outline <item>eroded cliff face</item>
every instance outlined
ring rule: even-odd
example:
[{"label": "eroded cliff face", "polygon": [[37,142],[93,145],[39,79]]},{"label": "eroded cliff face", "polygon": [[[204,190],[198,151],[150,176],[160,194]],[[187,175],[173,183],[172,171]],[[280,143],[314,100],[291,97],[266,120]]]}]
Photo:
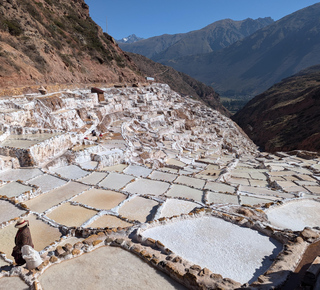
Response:
[{"label": "eroded cliff face", "polygon": [[142,77],[135,65],[122,51],[117,45],[111,36],[103,33],[102,29],[93,22],[89,15],[89,6],[82,0],[0,0],[0,84],[1,88],[44,83],[81,83],[98,82],[102,83],[131,82],[141,81]]}]

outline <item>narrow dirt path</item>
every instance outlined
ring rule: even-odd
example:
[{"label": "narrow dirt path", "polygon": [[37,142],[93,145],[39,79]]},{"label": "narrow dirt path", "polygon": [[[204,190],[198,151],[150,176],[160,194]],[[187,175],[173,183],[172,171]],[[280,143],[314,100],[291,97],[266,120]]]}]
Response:
[{"label": "narrow dirt path", "polygon": [[302,259],[294,272],[290,276],[288,280],[285,284],[285,285],[281,287],[281,290],[297,290],[308,289],[305,287],[300,286],[301,282],[302,281],[305,274],[305,273],[315,258],[320,255],[320,241],[310,245],[307,249]]}]

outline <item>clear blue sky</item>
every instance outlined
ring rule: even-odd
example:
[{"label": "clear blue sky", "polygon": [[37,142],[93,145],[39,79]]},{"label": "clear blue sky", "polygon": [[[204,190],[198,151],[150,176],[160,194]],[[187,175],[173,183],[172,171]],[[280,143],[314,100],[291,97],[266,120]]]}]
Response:
[{"label": "clear blue sky", "polygon": [[216,21],[227,18],[235,20],[242,20],[248,18],[270,17],[277,20],[300,9],[319,2],[311,0],[198,0],[196,1],[186,0],[84,0],[90,6],[90,15],[94,21],[106,31],[106,18],[108,21],[108,33],[116,39],[120,39],[135,33],[139,37],[147,38],[164,34],[170,34],[183,33],[200,29]]}]

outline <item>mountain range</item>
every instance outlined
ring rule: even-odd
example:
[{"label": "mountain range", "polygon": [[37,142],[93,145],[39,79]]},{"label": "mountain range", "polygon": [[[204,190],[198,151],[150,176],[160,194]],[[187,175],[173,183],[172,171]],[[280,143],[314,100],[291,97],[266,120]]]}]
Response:
[{"label": "mountain range", "polygon": [[119,45],[123,50],[143,55],[157,62],[164,62],[181,56],[202,54],[220,50],[241,39],[251,34],[257,30],[273,22],[272,18],[268,17],[254,20],[249,18],[241,21],[235,21],[230,19],[226,19],[215,22],[199,30],[192,31],[187,33],[174,34],[172,35],[166,34],[149,38],[132,43],[119,43]]},{"label": "mountain range", "polygon": [[134,34],[131,34],[133,35],[129,35],[128,37],[125,37],[119,40],[116,40],[117,43],[133,43],[144,39],[140,37],[139,37]]},{"label": "mountain range", "polygon": [[320,2],[295,12],[275,22],[271,18],[249,19],[241,21],[233,21],[229,19],[218,21],[202,29],[184,34],[164,35],[147,39],[130,44],[121,45],[121,49],[144,55],[156,61],[169,66],[213,87],[222,97],[245,98],[251,98],[261,93],[277,82],[296,73],[305,68],[320,63],[320,18]]},{"label": "mountain range", "polygon": [[265,27],[258,30],[249,36],[234,43],[222,50],[204,54],[180,57],[171,60],[163,61],[163,63],[187,74],[213,87],[221,96],[244,97],[248,96],[252,97],[262,92],[275,83],[298,72],[302,69],[320,63],[320,3],[317,3],[287,16]]}]

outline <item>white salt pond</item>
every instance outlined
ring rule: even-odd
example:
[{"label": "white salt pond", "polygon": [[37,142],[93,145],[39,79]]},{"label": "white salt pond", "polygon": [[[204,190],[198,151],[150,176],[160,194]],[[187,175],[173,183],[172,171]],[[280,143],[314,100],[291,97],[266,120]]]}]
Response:
[{"label": "white salt pond", "polygon": [[115,290],[130,289],[160,290],[181,289],[185,288],[164,274],[150,266],[135,255],[120,248],[107,246],[98,249],[92,252],[79,257],[53,266],[48,269],[40,276],[39,280],[42,287],[47,290],[54,290],[58,289],[71,290],[77,289],[86,290],[90,290],[94,289],[99,290],[111,289]]},{"label": "white salt pond", "polygon": [[262,235],[256,231],[238,226],[215,217],[204,217],[201,218],[177,221],[148,229],[141,234],[146,237],[161,241],[164,245],[178,255],[191,262],[201,266],[202,268],[206,267],[214,273],[222,275],[225,278],[230,278],[241,283],[253,282],[269,268],[275,258],[282,249],[282,244],[266,236]]},{"label": "white salt pond", "polygon": [[312,200],[307,200],[303,199],[303,200],[289,202],[281,206],[276,207],[268,209],[266,212],[269,222],[276,227],[290,229],[296,231],[302,230],[306,227],[314,227],[319,226],[320,214],[320,203],[316,201]]},{"label": "white salt pond", "polygon": [[154,170],[149,176],[150,179],[159,180],[170,182],[174,181],[177,177],[177,175],[169,173],[158,171]]},{"label": "white salt pond", "polygon": [[238,197],[239,196],[228,194],[214,192],[210,192],[210,190],[207,195],[207,197],[208,203],[221,204],[233,204],[237,205],[239,204]]},{"label": "white salt pond", "polygon": [[210,191],[222,192],[235,193],[235,187],[221,183],[212,182],[208,182],[205,186],[205,189],[212,190]]},{"label": "white salt pond", "polygon": [[198,189],[202,189],[205,184],[205,182],[207,181],[196,178],[195,178],[184,176],[179,176],[175,181],[175,183],[177,183],[189,186],[193,186],[193,187]]},{"label": "white salt pond", "polygon": [[8,197],[13,197],[18,196],[26,192],[31,191],[35,188],[28,186],[27,186],[17,182],[13,181],[1,186],[0,189],[0,195],[5,195]]},{"label": "white salt pond", "polygon": [[107,215],[103,215],[88,225],[88,227],[97,228],[106,228],[104,227],[113,228],[121,227],[123,228],[132,226],[133,224],[126,222],[115,216]]},{"label": "white salt pond", "polygon": [[83,177],[89,174],[91,172],[86,171],[75,165],[69,165],[67,166],[61,167],[54,169],[52,169],[54,172],[67,179],[75,179],[75,180]]},{"label": "white salt pond", "polygon": [[37,177],[29,181],[30,184],[39,186],[42,192],[46,192],[59,187],[66,184],[68,182],[62,179],[51,175],[46,174]]},{"label": "white salt pond", "polygon": [[119,164],[117,165],[105,167],[102,170],[102,171],[117,172],[121,173],[128,165],[124,164]]},{"label": "white salt pond", "polygon": [[26,205],[33,211],[41,213],[50,208],[68,199],[69,199],[75,195],[79,194],[84,191],[90,188],[88,187],[90,186],[85,185],[75,182],[70,182],[56,189],[54,189],[31,200],[25,202]]},{"label": "white salt pond", "polygon": [[164,204],[161,211],[160,218],[163,217],[170,217],[176,215],[187,214],[195,208],[200,207],[198,204],[191,202],[182,200],[172,199],[167,199],[167,200]]},{"label": "white salt pond", "polygon": [[79,206],[74,206],[69,203],[65,203],[54,209],[54,210],[47,214],[47,217],[62,225],[65,225],[71,227],[75,226],[79,227],[95,215],[97,214],[97,211],[96,211]]},{"label": "white salt pond", "polygon": [[146,177],[153,171],[150,169],[142,166],[134,165],[129,165],[123,172],[127,174],[132,175],[138,177]]},{"label": "white salt pond", "polygon": [[141,222],[143,223],[152,220],[156,211],[157,206],[158,208],[158,203],[152,200],[140,197],[137,196],[124,203],[120,208],[118,212],[122,216],[132,220],[136,220]]},{"label": "white salt pond", "polygon": [[6,171],[0,173],[0,180],[6,181],[10,181],[19,180],[26,181],[30,179],[43,174],[43,172],[39,169],[14,169]]},{"label": "white salt pond", "polygon": [[5,277],[0,279],[0,289],[11,289],[24,290],[28,290],[30,289],[28,285],[23,282],[20,278],[16,277]]},{"label": "white salt pond", "polygon": [[170,185],[170,184],[165,182],[152,180],[146,179],[139,179],[127,185],[124,189],[126,191],[133,194],[138,194],[138,193],[143,195],[146,194],[146,195],[150,194],[158,196],[166,192]]},{"label": "white salt pond", "polygon": [[108,175],[108,173],[100,172],[94,172],[89,175],[78,180],[80,182],[87,183],[85,184],[95,185],[97,184]]},{"label": "white salt pond", "polygon": [[202,202],[203,195],[203,191],[201,190],[195,189],[182,185],[173,184],[166,194],[166,196],[175,197],[180,197],[190,199],[192,199],[196,201]]},{"label": "white salt pond", "polygon": [[19,209],[8,201],[0,200],[0,223],[8,221],[11,219],[16,218],[26,212],[24,211]]},{"label": "white salt pond", "polygon": [[117,173],[111,172],[101,183],[100,181],[99,186],[106,187],[104,188],[109,188],[115,190],[119,190],[129,183],[130,181],[134,179],[134,177],[133,176]]},{"label": "white salt pond", "polygon": [[71,200],[97,209],[102,209],[106,210],[114,208],[127,198],[124,194],[108,190],[99,189],[93,188],[74,198]]}]

